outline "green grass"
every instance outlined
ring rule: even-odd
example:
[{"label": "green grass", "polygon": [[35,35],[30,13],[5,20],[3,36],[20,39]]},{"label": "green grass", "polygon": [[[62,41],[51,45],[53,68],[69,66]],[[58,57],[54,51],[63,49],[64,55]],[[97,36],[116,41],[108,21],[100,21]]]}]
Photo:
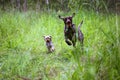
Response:
[{"label": "green grass", "polygon": [[[76,29],[79,23],[83,20],[84,22],[81,28],[81,29],[84,34],[85,39],[84,40],[84,52],[82,53],[80,49],[80,45],[78,41],[77,44],[76,48],[67,45],[64,40],[64,35],[63,33],[64,25],[63,21],[58,18],[58,14],[60,14],[66,16],[72,14],[72,13],[55,12],[51,12],[50,14],[46,13],[26,12],[27,13],[11,12],[1,12],[0,25],[0,79],[3,80],[20,80],[19,76],[20,77],[28,78],[34,80],[40,80],[38,79],[47,80],[119,80],[120,78],[120,67],[119,69],[120,63],[120,32],[119,25],[120,17],[119,15],[111,14],[97,14],[92,11],[78,11],[75,16],[73,20],[73,21],[76,25]],[[48,54],[47,51],[43,37],[43,35],[51,35],[55,46],[55,52]]]}]

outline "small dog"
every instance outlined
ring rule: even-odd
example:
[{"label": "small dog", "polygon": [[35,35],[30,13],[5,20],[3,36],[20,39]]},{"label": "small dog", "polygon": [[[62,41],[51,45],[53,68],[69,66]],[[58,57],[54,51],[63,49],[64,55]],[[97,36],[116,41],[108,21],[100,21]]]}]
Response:
[{"label": "small dog", "polygon": [[43,36],[46,43],[47,49],[48,47],[48,52],[53,52],[55,50],[54,46],[52,42],[52,37],[50,36]]},{"label": "small dog", "polygon": [[73,45],[75,48],[76,42],[76,31],[75,24],[72,23],[72,19],[75,15],[75,13],[73,13],[72,16],[65,17],[61,17],[59,14],[59,18],[63,20],[65,25],[64,29],[64,33],[65,41],[68,45]]}]

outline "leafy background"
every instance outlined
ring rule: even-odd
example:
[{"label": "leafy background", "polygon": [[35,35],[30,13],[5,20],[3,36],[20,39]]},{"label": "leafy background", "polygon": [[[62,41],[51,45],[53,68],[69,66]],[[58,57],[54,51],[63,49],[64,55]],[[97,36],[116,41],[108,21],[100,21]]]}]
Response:
[{"label": "leafy background", "polygon": [[[120,78],[120,67],[119,69],[120,63],[120,33],[119,22],[120,20],[119,11],[115,12],[116,7],[114,5],[119,3],[114,3],[110,9],[109,7],[111,3],[107,3],[107,1],[99,0],[93,0],[93,2],[89,2],[88,0],[78,0],[74,1],[74,0],[49,1],[49,6],[42,0],[41,1],[37,0],[34,1],[30,0],[27,1],[27,11],[21,5],[20,10],[13,7],[16,3],[11,4],[6,0],[4,5],[1,5],[0,16],[0,80],[26,80],[24,79],[32,80],[119,80]],[[77,29],[79,23],[83,20],[84,21],[81,29],[85,37],[84,42],[84,52],[81,52],[80,48],[80,44],[77,40],[76,48],[67,45],[64,40],[64,35],[63,33],[64,25],[63,21],[58,18],[58,15],[67,16],[71,15],[74,11],[76,14],[73,20],[75,24]],[[53,40],[53,44],[55,45],[55,52],[48,54],[43,37],[43,35],[51,35]],[[36,8],[36,2],[38,7],[40,3],[40,7]],[[5,2],[1,0],[2,4]],[[10,0],[13,1],[15,0]]]}]

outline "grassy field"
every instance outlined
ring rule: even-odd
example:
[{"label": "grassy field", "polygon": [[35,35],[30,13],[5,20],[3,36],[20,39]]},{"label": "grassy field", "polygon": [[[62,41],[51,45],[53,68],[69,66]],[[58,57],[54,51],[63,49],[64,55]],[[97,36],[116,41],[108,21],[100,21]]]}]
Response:
[{"label": "grassy field", "polygon": [[[25,80],[24,78],[32,80],[120,80],[120,27],[119,29],[120,21],[120,16],[115,14],[103,14],[98,13],[98,14],[92,11],[81,11],[83,10],[76,12],[76,14],[73,20],[73,21],[76,25],[76,29],[77,28],[79,23],[83,20],[84,22],[81,28],[81,29],[84,34],[85,39],[84,40],[84,52],[82,53],[80,49],[80,45],[78,41],[76,47],[76,48],[67,45],[64,40],[64,35],[63,33],[64,25],[63,21],[58,18],[58,14],[65,16],[72,14],[71,12],[67,13],[61,12],[60,11],[56,13],[54,11],[49,13],[41,12],[42,13],[34,12],[28,12],[24,13],[16,12],[0,12],[0,80]],[[53,40],[53,44],[55,45],[55,52],[48,54],[47,51],[43,37],[43,35],[51,35]]]}]

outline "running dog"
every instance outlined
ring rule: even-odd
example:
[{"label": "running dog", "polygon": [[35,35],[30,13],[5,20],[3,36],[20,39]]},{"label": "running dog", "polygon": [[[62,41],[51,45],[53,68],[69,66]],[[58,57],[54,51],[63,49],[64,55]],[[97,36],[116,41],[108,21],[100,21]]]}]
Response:
[{"label": "running dog", "polygon": [[64,21],[64,25],[65,25],[64,29],[64,33],[65,41],[68,45],[73,45],[75,48],[76,42],[76,31],[75,24],[72,23],[72,19],[75,15],[75,13],[73,13],[72,16],[64,17],[59,16],[61,15],[57,16]]},{"label": "running dog", "polygon": [[54,46],[52,42],[52,37],[50,36],[43,36],[46,43],[46,47],[48,48],[48,52],[53,52],[55,50]]}]

